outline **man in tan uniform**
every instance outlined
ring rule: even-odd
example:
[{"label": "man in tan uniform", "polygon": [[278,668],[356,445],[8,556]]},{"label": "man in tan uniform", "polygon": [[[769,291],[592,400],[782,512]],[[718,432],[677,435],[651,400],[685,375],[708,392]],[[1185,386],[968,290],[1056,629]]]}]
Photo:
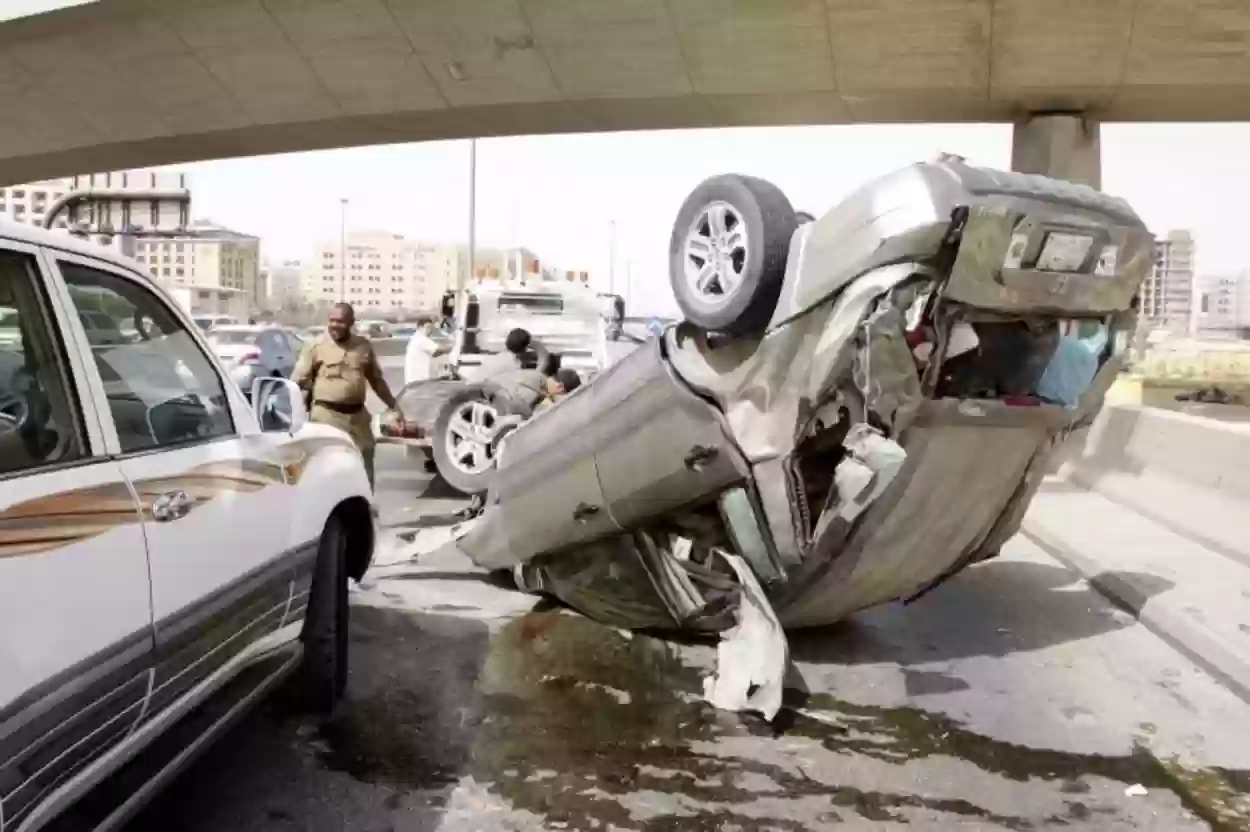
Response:
[{"label": "man in tan uniform", "polygon": [[328,320],[327,335],[303,348],[291,378],[310,398],[310,420],[333,426],[349,434],[362,454],[371,488],[374,482],[374,460],[375,444],[370,415],[364,406],[369,386],[389,409],[397,412],[399,427],[403,425],[402,414],[398,414],[398,405],[385,379],[370,342],[365,338],[353,333],[354,310],[347,302],[334,305]]}]

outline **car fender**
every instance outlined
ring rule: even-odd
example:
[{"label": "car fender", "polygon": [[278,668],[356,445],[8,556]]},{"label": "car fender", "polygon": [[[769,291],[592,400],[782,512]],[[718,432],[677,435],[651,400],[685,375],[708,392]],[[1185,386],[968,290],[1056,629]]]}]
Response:
[{"label": "car fender", "polygon": [[369,535],[372,544],[373,526],[372,514],[373,498],[361,455],[350,437],[344,432],[328,425],[310,423],[303,426],[281,449],[282,461],[286,482],[297,489],[289,528],[290,546],[295,547],[318,538],[332,513],[354,502],[358,507],[355,517],[367,517],[368,528],[363,530]]}]

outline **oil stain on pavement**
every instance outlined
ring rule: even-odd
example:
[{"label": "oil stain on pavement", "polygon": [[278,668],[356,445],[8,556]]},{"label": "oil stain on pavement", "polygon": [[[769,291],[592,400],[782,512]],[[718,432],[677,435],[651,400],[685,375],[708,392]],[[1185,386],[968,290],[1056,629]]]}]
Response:
[{"label": "oil stain on pavement", "polygon": [[[419,615],[422,641],[400,660],[387,646],[410,613],[358,606],[354,623],[352,703],[322,729],[319,757],[325,767],[394,791],[392,830],[447,828],[403,822],[408,806],[397,795],[421,793],[426,813],[445,807],[465,782],[475,784],[518,820],[490,828],[605,830],[821,830],[840,823],[876,828],[910,825],[920,828],[1034,829],[1055,826],[1095,829],[1242,829],[1250,825],[1245,796],[1250,790],[1250,775],[1241,771],[1194,771],[1151,754],[1145,740],[1126,756],[1103,756],[1026,748],[973,733],[951,718],[908,707],[872,707],[788,689],[785,708],[773,724],[712,709],[700,697],[702,671],[683,662],[681,650],[668,642],[616,630],[560,610],[533,611],[495,630],[450,616]],[[949,689],[960,681],[929,673],[908,682],[929,689]],[[1125,788],[1138,783],[1149,792],[1149,801],[1125,798]]]}]

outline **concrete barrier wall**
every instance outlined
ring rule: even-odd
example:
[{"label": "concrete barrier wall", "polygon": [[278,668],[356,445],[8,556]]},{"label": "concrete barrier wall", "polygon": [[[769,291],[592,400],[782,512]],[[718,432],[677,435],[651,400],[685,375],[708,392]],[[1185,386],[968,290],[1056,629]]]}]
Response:
[{"label": "concrete barrier wall", "polygon": [[1106,407],[1078,451],[1069,455],[1060,470],[1072,482],[1099,493],[1211,548],[1250,564],[1250,424],[1221,422],[1206,418],[1142,406],[1124,405]]}]

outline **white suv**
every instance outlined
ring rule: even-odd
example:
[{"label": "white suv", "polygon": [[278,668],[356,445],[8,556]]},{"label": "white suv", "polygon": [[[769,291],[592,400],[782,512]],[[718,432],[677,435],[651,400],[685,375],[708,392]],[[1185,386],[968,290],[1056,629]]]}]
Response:
[{"label": "white suv", "polygon": [[[0,225],[0,308],[14,337],[0,341],[0,832],[29,832],[74,818],[74,828],[116,828],[213,737],[294,670],[304,676],[295,688],[311,707],[330,709],[343,691],[346,675],[348,577],[359,579],[370,564],[375,538],[371,494],[361,459],[345,433],[307,422],[301,395],[287,379],[262,379],[253,393],[256,411],[223,372],[191,319],[129,261],[61,235],[8,223]],[[119,788],[92,789],[108,778]]]}]

